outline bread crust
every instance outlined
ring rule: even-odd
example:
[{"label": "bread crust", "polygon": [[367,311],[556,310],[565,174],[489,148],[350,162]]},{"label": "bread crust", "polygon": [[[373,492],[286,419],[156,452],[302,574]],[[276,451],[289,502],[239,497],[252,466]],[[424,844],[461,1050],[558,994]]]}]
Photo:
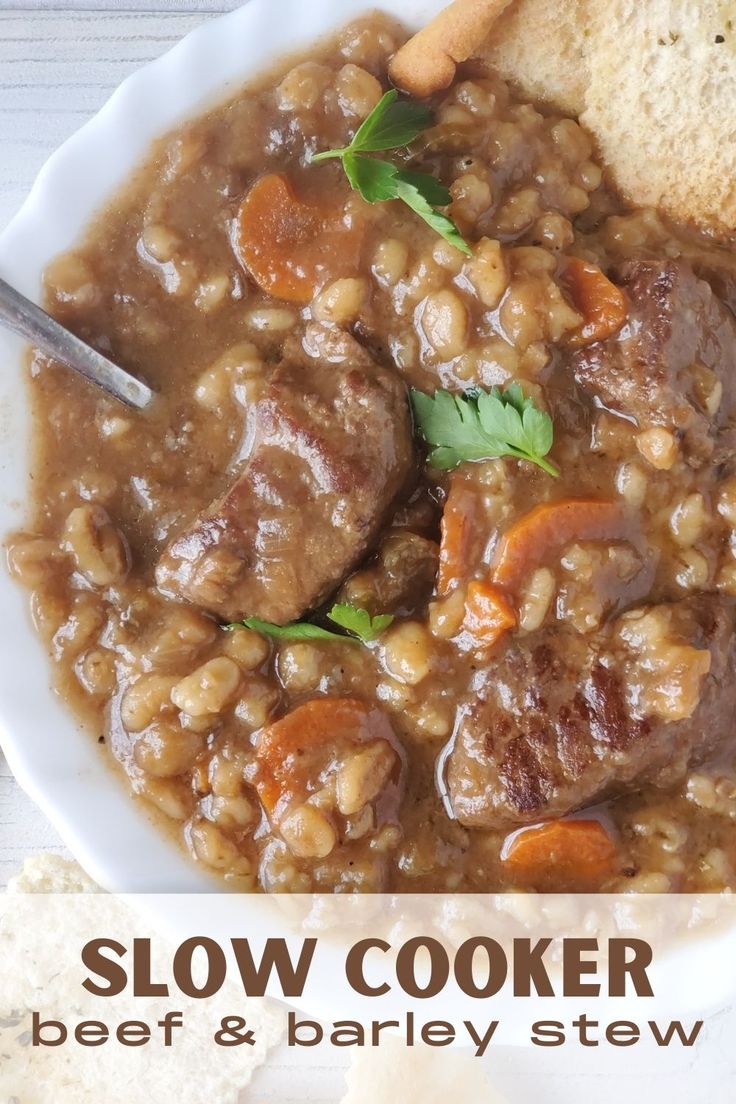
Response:
[{"label": "bread crust", "polygon": [[417,98],[423,98],[448,87],[454,78],[457,63],[466,60],[478,51],[500,15],[511,0],[454,0],[399,49],[390,62],[389,74],[393,83],[402,90]]}]

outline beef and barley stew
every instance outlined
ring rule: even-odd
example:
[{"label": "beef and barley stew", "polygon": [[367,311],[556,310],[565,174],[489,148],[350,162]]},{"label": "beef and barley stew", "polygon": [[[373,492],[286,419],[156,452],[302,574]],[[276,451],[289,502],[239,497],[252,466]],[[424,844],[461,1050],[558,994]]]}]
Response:
[{"label": "beef and barley stew", "polygon": [[628,211],[607,188],[588,136],[578,123],[519,101],[496,75],[474,62],[461,67],[451,88],[423,105],[388,94],[387,62],[405,36],[396,24],[372,16],[348,27],[334,43],[165,137],[77,248],[53,262],[46,272],[47,308],[67,326],[152,384],[158,394],[149,412],[135,415],[37,354],[29,382],[37,425],[34,517],[9,545],[10,570],[32,591],[32,616],[51,653],[58,689],[120,762],[133,790],[176,826],[194,858],[240,886],[279,890],[717,890],[736,887],[736,647],[736,319],[736,269],[728,249],[666,222],[655,210]]}]

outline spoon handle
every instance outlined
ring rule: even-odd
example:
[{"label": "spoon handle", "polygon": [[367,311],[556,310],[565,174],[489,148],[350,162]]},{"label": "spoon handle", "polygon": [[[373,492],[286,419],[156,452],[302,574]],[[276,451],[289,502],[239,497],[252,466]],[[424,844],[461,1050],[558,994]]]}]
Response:
[{"label": "spoon handle", "polygon": [[148,386],[108,359],[73,334],[45,312],[0,278],[0,324],[4,325],[52,358],[69,366],[122,402],[137,409],[145,409],[155,394]]}]

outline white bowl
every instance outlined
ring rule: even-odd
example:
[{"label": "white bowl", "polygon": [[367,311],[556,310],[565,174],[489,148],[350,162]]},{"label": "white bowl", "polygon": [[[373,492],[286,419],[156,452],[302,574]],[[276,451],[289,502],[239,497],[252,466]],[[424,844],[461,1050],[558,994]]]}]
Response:
[{"label": "white bowl", "polygon": [[[79,239],[89,221],[144,158],[151,142],[185,119],[234,94],[238,88],[282,56],[307,49],[310,44],[371,9],[399,16],[408,26],[420,26],[443,6],[443,0],[310,0],[252,0],[242,8],[204,24],[165,55],[128,78],[96,116],[66,142],[45,164],[26,202],[0,238],[0,275],[32,299],[38,299],[44,265]],[[27,595],[0,569],[0,744],[18,781],[49,818],[74,855],[96,881],[107,889],[131,892],[189,892],[215,888],[214,880],[193,864],[145,815],[90,734],[80,729],[69,710],[50,688],[50,663],[30,623]],[[30,428],[21,342],[0,331],[0,535],[26,522]]]},{"label": "white bowl", "polygon": [[[72,246],[89,222],[145,156],[151,142],[182,121],[227,98],[282,56],[298,52],[362,14],[377,10],[399,17],[410,29],[421,26],[444,6],[446,0],[340,0],[251,0],[244,7],[204,24],[170,51],[126,80],[100,112],[49,158],[23,207],[0,237],[0,275],[34,300],[40,296],[42,270],[54,256]],[[131,893],[194,893],[222,888],[214,878],[195,865],[146,813],[143,803],[132,800],[122,774],[112,769],[107,752],[99,748],[92,734],[81,729],[63,702],[50,688],[50,662],[30,623],[27,596],[0,567],[0,744],[18,781],[48,817],[77,859],[98,884],[112,891]],[[0,536],[25,524],[31,430],[25,380],[23,343],[0,331]],[[734,989],[730,970],[719,971],[719,964],[733,960],[734,930],[727,932],[728,953],[722,953],[722,939],[699,946],[708,959],[680,951],[664,964],[667,977],[697,1005],[722,1002]],[[157,896],[150,906],[152,914],[182,921],[182,913]],[[329,1018],[332,984],[328,970],[321,977],[323,1013]],[[254,900],[248,910],[254,922],[265,915]]]}]

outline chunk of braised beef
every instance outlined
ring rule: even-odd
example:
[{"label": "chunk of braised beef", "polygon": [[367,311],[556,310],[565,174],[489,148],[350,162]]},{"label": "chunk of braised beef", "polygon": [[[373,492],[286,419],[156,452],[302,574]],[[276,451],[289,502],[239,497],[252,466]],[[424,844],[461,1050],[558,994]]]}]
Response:
[{"label": "chunk of braised beef", "polygon": [[730,454],[736,444],[735,404],[736,392],[736,321],[706,281],[698,278],[683,260],[641,261],[624,262],[613,274],[628,296],[630,307],[628,320],[616,336],[581,349],[571,357],[575,379],[597,402],[636,423],[641,431],[661,426],[681,440],[689,462],[694,465],[709,461],[717,462]]},{"label": "chunk of braised beef", "polygon": [[466,826],[481,828],[509,827],[563,815],[647,782],[662,787],[679,780],[687,770],[734,740],[733,717],[736,706],[736,647],[734,643],[735,606],[732,601],[713,596],[700,597],[628,612],[598,634],[585,636],[557,625],[512,640],[476,678],[475,692],[466,703],[447,763],[447,785],[454,814]]},{"label": "chunk of braised beef", "polygon": [[252,616],[283,625],[322,603],[372,548],[397,499],[412,478],[414,463],[411,425],[404,386],[396,376],[382,369],[347,333],[310,331],[303,349],[295,347],[275,370],[251,413],[250,450],[228,491],[170,543],[159,560],[155,579],[165,595],[187,600],[229,621]]},{"label": "chunk of braised beef", "polygon": [[337,599],[367,609],[371,614],[392,613],[415,614],[423,610],[432,594],[437,574],[439,551],[437,543],[415,532],[399,529],[389,531],[381,543],[374,561],[350,577],[341,589]]}]

